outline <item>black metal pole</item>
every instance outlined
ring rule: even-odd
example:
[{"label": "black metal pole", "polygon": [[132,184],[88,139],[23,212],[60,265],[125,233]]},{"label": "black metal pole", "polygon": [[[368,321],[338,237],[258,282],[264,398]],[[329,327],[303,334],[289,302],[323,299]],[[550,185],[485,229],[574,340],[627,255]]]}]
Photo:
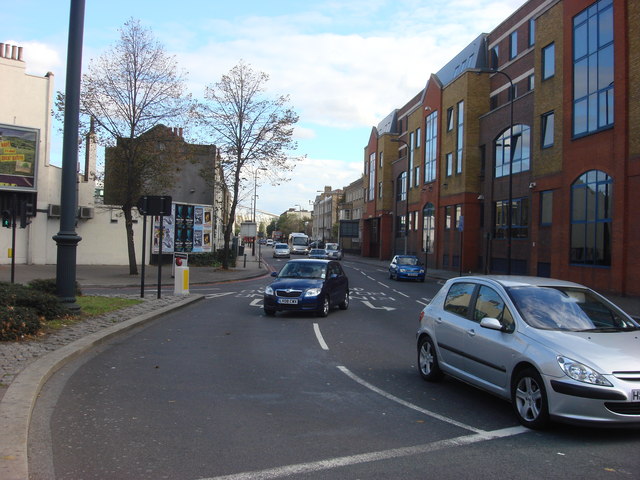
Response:
[{"label": "black metal pole", "polygon": [[141,289],[140,294],[141,298],[144,298],[145,279],[145,275],[146,241],[147,214],[143,214],[143,229],[142,252],[141,275]]},{"label": "black metal pole", "polygon": [[81,75],[85,0],[71,0],[68,45],[66,79],[63,146],[62,160],[61,205],[60,230],[53,238],[57,244],[56,287],[58,299],[70,310],[80,310],[75,301],[76,259],[77,245],[81,238],[75,231],[77,203],[76,188],[77,178],[78,142],[80,105]]},{"label": "black metal pole", "polygon": [[161,212],[159,222],[160,222],[159,241],[158,264],[158,270],[157,293],[157,298],[160,299],[161,297],[162,265],[162,251],[164,232],[164,217]]},{"label": "black metal pole", "polygon": [[16,220],[17,214],[16,216],[17,195],[14,193],[11,200],[11,223],[12,235],[11,258],[11,284],[15,283],[15,258],[16,236],[16,232],[17,224]]}]

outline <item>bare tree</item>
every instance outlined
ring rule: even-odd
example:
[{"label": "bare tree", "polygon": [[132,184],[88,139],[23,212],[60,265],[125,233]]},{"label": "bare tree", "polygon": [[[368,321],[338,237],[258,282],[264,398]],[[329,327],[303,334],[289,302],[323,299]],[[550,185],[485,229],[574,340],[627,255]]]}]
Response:
[{"label": "bare tree", "polygon": [[206,87],[205,102],[200,110],[202,122],[210,131],[215,143],[223,154],[222,163],[225,184],[230,193],[231,203],[228,216],[225,220],[223,268],[228,268],[229,248],[236,211],[242,189],[243,182],[254,184],[258,168],[266,168],[270,179],[274,184],[286,180],[286,173],[294,168],[294,158],[289,154],[297,148],[297,143],[293,139],[294,126],[300,117],[288,106],[289,96],[280,96],[273,99],[266,96],[265,85],[269,78],[266,73],[254,71],[249,65],[241,61],[227,74],[223,75],[220,81]]},{"label": "bare tree", "polygon": [[[138,20],[130,19],[120,28],[120,40],[97,59],[90,61],[87,71],[82,80],[81,103],[81,113],[95,120],[97,134],[102,144],[116,147],[120,186],[118,198],[125,218],[130,274],[138,274],[134,243],[132,209],[140,195],[149,193],[149,189],[170,181],[172,169],[167,166],[173,160],[167,153],[158,154],[165,146],[173,144],[167,136],[168,129],[154,129],[163,122],[174,122],[187,114],[191,107],[191,96],[185,94],[186,73],[179,71],[175,58],[166,54],[162,45],[155,40],[150,30],[143,28]],[[58,106],[63,105],[64,99],[59,96]]]}]

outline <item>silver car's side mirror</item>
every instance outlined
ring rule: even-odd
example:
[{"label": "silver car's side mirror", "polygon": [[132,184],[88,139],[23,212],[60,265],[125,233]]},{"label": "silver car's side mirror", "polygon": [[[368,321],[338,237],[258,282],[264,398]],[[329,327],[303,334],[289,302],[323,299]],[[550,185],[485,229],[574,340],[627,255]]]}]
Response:
[{"label": "silver car's side mirror", "polygon": [[490,329],[495,330],[501,331],[503,328],[503,326],[498,319],[489,317],[485,317],[481,320],[480,324],[482,327]]}]

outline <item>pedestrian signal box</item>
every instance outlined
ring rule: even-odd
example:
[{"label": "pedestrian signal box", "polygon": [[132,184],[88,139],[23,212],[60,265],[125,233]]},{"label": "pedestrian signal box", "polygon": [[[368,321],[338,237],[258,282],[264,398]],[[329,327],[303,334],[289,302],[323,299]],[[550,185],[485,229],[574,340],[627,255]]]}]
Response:
[{"label": "pedestrian signal box", "polygon": [[2,213],[2,227],[9,228],[11,228],[12,224],[12,215],[10,210],[3,210]]}]

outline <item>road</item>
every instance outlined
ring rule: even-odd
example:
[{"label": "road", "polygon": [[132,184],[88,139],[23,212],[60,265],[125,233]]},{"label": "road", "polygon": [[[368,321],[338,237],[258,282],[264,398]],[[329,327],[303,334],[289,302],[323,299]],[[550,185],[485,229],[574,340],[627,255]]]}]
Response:
[{"label": "road", "polygon": [[[416,370],[415,335],[419,310],[439,288],[438,284],[389,281],[384,270],[345,260],[344,266],[353,288],[349,310],[333,310],[327,318],[288,313],[266,318],[262,311],[262,291],[269,278],[196,288],[208,299],[166,316],[143,329],[113,341],[62,369],[45,386],[34,411],[29,448],[31,478],[171,479],[332,478],[402,479],[447,478],[638,478],[640,438],[639,432],[558,426],[546,432],[532,432],[519,426],[509,404],[449,378],[438,384],[423,383]],[[274,260],[275,269],[283,262]]]}]

